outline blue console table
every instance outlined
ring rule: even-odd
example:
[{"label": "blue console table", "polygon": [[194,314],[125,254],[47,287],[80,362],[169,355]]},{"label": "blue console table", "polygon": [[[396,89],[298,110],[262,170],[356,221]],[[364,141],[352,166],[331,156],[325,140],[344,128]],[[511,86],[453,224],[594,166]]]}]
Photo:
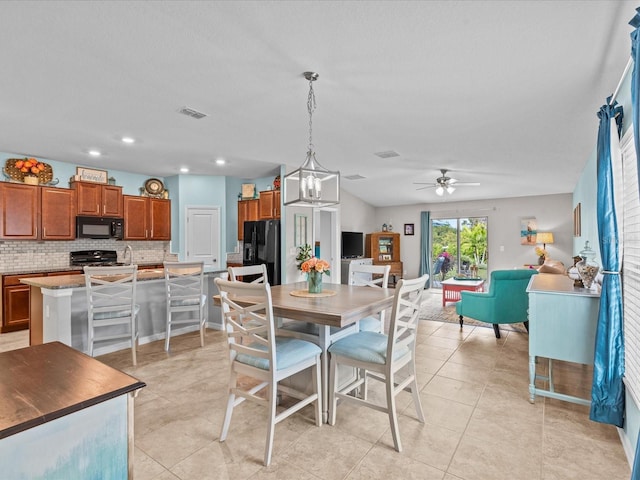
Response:
[{"label": "blue console table", "polygon": [[[600,296],[599,290],[573,287],[573,280],[564,275],[546,274],[532,275],[527,291],[529,298],[529,350],[530,402],[534,403],[536,395],[549,397],[584,405],[590,405],[590,400],[561,393],[555,391],[553,379],[553,360],[557,360],[592,365],[594,361],[595,339]],[[536,375],[536,357],[543,357],[549,359],[549,367],[548,376]],[[536,380],[547,380],[549,388],[545,389],[536,387]]]}]

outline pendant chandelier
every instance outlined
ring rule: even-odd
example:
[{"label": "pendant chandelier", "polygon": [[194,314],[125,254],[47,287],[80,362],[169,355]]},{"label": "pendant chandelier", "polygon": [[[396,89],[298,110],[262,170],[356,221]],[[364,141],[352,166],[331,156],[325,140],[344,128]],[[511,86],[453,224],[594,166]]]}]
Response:
[{"label": "pendant chandelier", "polygon": [[304,76],[309,82],[309,91],[307,105],[309,117],[309,143],[305,161],[300,168],[291,172],[284,177],[284,205],[314,207],[321,207],[339,204],[339,191],[340,175],[338,171],[330,171],[323,167],[316,159],[312,137],[312,118],[316,105],[313,83],[320,76],[314,72],[305,72]]}]

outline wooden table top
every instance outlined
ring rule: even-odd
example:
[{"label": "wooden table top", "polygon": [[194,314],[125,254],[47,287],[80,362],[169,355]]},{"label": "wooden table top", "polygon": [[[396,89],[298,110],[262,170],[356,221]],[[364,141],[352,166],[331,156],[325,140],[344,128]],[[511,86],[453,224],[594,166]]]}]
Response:
[{"label": "wooden table top", "polygon": [[126,374],[59,342],[52,342],[44,344],[0,353],[0,439],[20,432],[138,389],[144,387],[144,383]]},{"label": "wooden table top", "polygon": [[[393,305],[394,289],[387,289],[337,284],[323,283],[323,289],[336,291],[336,295],[328,297],[313,298],[297,297],[290,294],[290,292],[307,288],[307,282],[299,282],[285,285],[272,286],[271,291],[274,315],[282,317],[337,327],[343,327],[349,325],[366,316],[372,315]],[[216,304],[220,304],[218,297]]]}]

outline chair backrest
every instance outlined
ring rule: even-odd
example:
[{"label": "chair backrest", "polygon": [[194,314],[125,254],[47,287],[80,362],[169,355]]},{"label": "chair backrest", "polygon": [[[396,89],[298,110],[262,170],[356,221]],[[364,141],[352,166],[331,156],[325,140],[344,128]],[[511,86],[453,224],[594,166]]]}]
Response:
[{"label": "chair backrest", "polygon": [[387,363],[387,368],[391,368],[391,364],[398,351],[407,348],[414,352],[421,305],[425,288],[429,275],[427,274],[414,279],[401,279],[396,286],[394,299],[389,327],[387,350],[387,358],[393,360]]},{"label": "chair backrest", "polygon": [[252,276],[256,275],[259,277],[252,279],[250,283],[268,283],[268,276],[266,266],[265,264],[259,264],[257,265],[250,265],[238,267],[228,267],[229,277],[231,281],[239,281],[238,277]]},{"label": "chair backrest", "polygon": [[176,305],[193,303],[197,305],[199,304],[204,291],[204,262],[163,262],[165,279],[165,285],[168,303]]},{"label": "chair backrest", "polygon": [[90,320],[97,316],[107,318],[111,312],[117,312],[117,317],[131,316],[135,310],[135,306],[137,271],[137,265],[129,265],[125,266],[95,267],[84,266],[84,272],[89,316]]},{"label": "chair backrest", "polygon": [[511,270],[495,270],[491,272],[490,277],[489,294],[495,298],[495,314],[497,319],[522,317],[526,322],[528,304],[528,296],[526,289],[530,280],[531,276],[539,273],[533,269],[513,269]]},{"label": "chair backrest", "polygon": [[[358,265],[351,263],[349,265],[348,280],[348,284],[358,286],[369,286],[381,288],[387,288],[390,269],[390,265]],[[375,274],[377,277],[373,278]]]},{"label": "chair backrest", "polygon": [[[214,281],[220,293],[223,330],[225,330],[230,351],[230,358],[233,362],[237,355],[243,354],[262,359],[262,362],[268,362],[267,368],[262,368],[275,373],[275,332],[270,284],[266,283],[257,284],[223,280],[217,277]],[[242,297],[250,297],[252,305],[247,306],[242,304]]]}]

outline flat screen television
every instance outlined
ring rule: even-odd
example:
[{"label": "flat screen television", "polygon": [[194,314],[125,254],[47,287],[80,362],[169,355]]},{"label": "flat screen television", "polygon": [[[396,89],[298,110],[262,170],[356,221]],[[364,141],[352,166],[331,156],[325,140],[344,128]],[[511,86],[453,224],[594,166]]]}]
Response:
[{"label": "flat screen television", "polygon": [[342,249],[342,258],[355,258],[364,256],[364,234],[361,232],[348,232],[342,231],[342,239],[341,243]]}]

